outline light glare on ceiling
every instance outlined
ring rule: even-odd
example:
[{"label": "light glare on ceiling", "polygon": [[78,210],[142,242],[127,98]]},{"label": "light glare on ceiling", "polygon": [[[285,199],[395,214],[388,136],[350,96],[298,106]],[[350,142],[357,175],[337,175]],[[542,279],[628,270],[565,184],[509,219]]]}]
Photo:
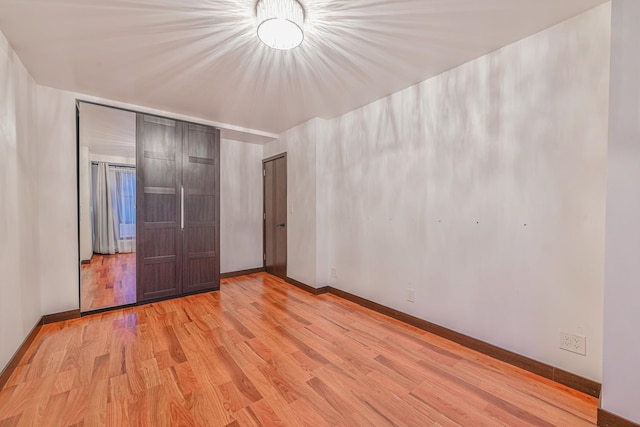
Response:
[{"label": "light glare on ceiling", "polygon": [[293,49],[302,43],[304,36],[303,29],[304,11],[300,3],[295,0],[259,0],[256,7],[258,26],[257,32],[260,39],[264,44],[274,49],[285,50]]}]

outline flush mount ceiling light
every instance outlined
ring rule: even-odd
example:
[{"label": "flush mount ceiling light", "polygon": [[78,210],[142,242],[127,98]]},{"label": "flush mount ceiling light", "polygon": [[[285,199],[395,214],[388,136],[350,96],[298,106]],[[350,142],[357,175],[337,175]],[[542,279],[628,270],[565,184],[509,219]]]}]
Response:
[{"label": "flush mount ceiling light", "polygon": [[287,50],[292,49],[298,46],[302,43],[304,36],[303,29],[304,11],[300,3],[295,0],[258,0],[256,8],[258,27],[257,32],[260,39],[263,43],[272,48],[282,50]]}]

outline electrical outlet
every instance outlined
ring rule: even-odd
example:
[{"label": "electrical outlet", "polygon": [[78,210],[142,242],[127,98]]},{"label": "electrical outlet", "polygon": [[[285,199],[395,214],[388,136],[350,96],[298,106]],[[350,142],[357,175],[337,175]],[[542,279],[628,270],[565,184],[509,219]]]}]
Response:
[{"label": "electrical outlet", "polygon": [[586,355],[586,337],[582,336],[573,336],[572,339],[572,343],[571,343],[573,351],[579,354],[587,356]]},{"label": "electrical outlet", "polygon": [[332,267],[330,271],[330,277],[334,279],[338,278],[337,277],[337,269],[334,267]]},{"label": "electrical outlet", "polygon": [[410,288],[408,288],[407,291],[407,301],[412,303],[415,302],[415,290]]},{"label": "electrical outlet", "polygon": [[575,335],[563,332],[560,332],[560,348],[567,351],[586,356],[586,337],[579,335]]}]

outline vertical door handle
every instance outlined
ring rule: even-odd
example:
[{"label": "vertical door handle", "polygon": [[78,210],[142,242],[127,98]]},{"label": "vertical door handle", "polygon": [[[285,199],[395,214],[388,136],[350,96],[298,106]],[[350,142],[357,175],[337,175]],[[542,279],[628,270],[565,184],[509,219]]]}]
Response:
[{"label": "vertical door handle", "polygon": [[181,186],[181,203],[180,201],[181,209],[181,230],[184,230],[184,188],[185,187]]}]

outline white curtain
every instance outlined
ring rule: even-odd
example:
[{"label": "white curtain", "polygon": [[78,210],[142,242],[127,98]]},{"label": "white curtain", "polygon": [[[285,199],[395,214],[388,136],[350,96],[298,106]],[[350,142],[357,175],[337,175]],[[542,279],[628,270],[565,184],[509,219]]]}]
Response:
[{"label": "white curtain", "polygon": [[135,179],[135,168],[110,166],[106,163],[100,162],[96,165],[92,165],[93,208],[94,252],[101,254],[109,254],[135,252],[136,243],[135,236],[135,200],[136,196]]},{"label": "white curtain", "polygon": [[113,220],[116,237],[117,252],[122,253],[135,252],[136,242],[136,232],[135,228],[136,213],[135,209],[136,203],[136,178],[135,169],[131,168],[119,167],[111,166],[109,169],[110,179],[113,185],[111,187],[111,193],[113,204]]}]

